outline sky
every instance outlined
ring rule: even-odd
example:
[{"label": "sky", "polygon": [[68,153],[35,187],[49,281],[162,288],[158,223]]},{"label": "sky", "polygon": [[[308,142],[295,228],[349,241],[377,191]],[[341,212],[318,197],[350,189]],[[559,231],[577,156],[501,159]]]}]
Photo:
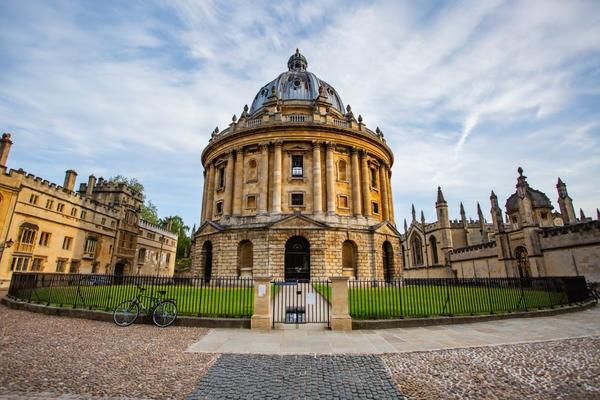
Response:
[{"label": "sky", "polygon": [[373,130],[379,125],[395,155],[392,178],[396,223],[401,227],[403,218],[410,220],[412,203],[431,221],[435,219],[436,189],[442,187],[452,218],[459,218],[459,202],[463,202],[468,216],[475,218],[477,201],[490,221],[489,191],[494,190],[502,204],[515,189],[518,166],[522,166],[531,186],[545,192],[558,210],[555,184],[559,175],[566,184],[576,207],[594,218],[600,203],[600,1],[379,1],[319,0],[303,2],[191,1],[8,1],[0,2],[0,131],[12,133],[14,144],[7,164],[61,184],[67,168],[78,171],[78,185],[91,174],[107,178],[118,174],[139,179],[162,217],[179,214],[191,226],[199,222],[203,181],[200,154],[216,125],[222,129],[253,99],[259,88],[286,70],[287,59],[298,47],[308,60],[308,70],[335,87],[345,103]]}]

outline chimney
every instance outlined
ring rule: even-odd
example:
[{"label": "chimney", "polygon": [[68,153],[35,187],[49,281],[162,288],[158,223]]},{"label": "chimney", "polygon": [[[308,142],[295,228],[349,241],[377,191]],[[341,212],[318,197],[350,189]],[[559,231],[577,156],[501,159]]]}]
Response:
[{"label": "chimney", "polygon": [[77,173],[73,170],[67,170],[66,173],[63,187],[69,191],[73,191],[74,190]]},{"label": "chimney", "polygon": [[3,133],[2,137],[0,140],[0,167],[6,167],[6,163],[8,158],[11,146],[13,143],[11,140],[11,134],[9,133]]},{"label": "chimney", "polygon": [[86,191],[86,195],[87,197],[91,197],[93,192],[93,190],[96,184],[96,178],[94,175],[90,175],[88,179],[87,187]]}]

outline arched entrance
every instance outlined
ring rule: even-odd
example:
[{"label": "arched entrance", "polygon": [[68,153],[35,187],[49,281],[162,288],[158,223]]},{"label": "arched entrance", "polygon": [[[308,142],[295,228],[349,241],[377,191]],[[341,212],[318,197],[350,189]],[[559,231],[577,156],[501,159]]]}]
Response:
[{"label": "arched entrance", "polygon": [[393,250],[391,245],[389,241],[385,241],[383,244],[383,261],[384,277],[385,281],[391,281],[393,277]]},{"label": "arched entrance", "polygon": [[125,262],[121,261],[120,261],[115,264],[114,271],[114,283],[118,285],[123,283],[123,275],[125,274],[126,264]]},{"label": "arched entrance", "polygon": [[306,281],[310,280],[310,244],[306,238],[299,236],[293,236],[286,242],[285,249],[285,280],[299,280]]},{"label": "arched entrance", "polygon": [[213,256],[212,251],[212,243],[209,241],[205,241],[203,245],[203,249],[204,267],[204,278],[207,282],[211,279],[212,273],[212,260]]}]

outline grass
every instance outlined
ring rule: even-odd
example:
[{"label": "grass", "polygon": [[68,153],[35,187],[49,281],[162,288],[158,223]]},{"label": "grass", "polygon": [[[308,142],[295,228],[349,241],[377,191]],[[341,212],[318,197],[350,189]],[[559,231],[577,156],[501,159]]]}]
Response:
[{"label": "grass", "polygon": [[[173,286],[167,285],[141,285],[146,288],[145,295],[159,297],[157,291],[166,290],[165,298],[174,300],[177,306],[179,315],[184,315],[210,317],[250,317],[253,313],[253,292],[252,287],[202,287],[178,285]],[[39,288],[31,291],[22,289],[19,297],[26,300],[31,297],[32,302],[65,307],[112,310],[121,302],[133,298],[139,293],[136,285],[97,285],[95,286],[81,286],[78,291],[78,286],[66,286],[47,288]],[[152,300],[148,298],[142,298],[141,300],[147,308],[151,306]]]},{"label": "grass", "polygon": [[420,317],[450,315],[467,315],[500,313],[530,309],[545,308],[560,304],[565,304],[567,300],[563,293],[542,291],[528,288],[498,288],[475,287],[469,286],[450,286],[421,285],[417,286],[353,288],[349,290],[349,306],[351,318],[360,319],[388,319],[410,317]]}]

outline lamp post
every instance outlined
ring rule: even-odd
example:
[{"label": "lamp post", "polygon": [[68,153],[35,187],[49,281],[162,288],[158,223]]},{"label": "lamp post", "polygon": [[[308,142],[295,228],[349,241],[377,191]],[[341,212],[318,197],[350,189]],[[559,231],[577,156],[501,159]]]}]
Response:
[{"label": "lamp post", "polygon": [[0,261],[1,261],[5,248],[11,248],[14,243],[15,242],[11,239],[7,240],[9,241],[6,241],[0,245]]}]

